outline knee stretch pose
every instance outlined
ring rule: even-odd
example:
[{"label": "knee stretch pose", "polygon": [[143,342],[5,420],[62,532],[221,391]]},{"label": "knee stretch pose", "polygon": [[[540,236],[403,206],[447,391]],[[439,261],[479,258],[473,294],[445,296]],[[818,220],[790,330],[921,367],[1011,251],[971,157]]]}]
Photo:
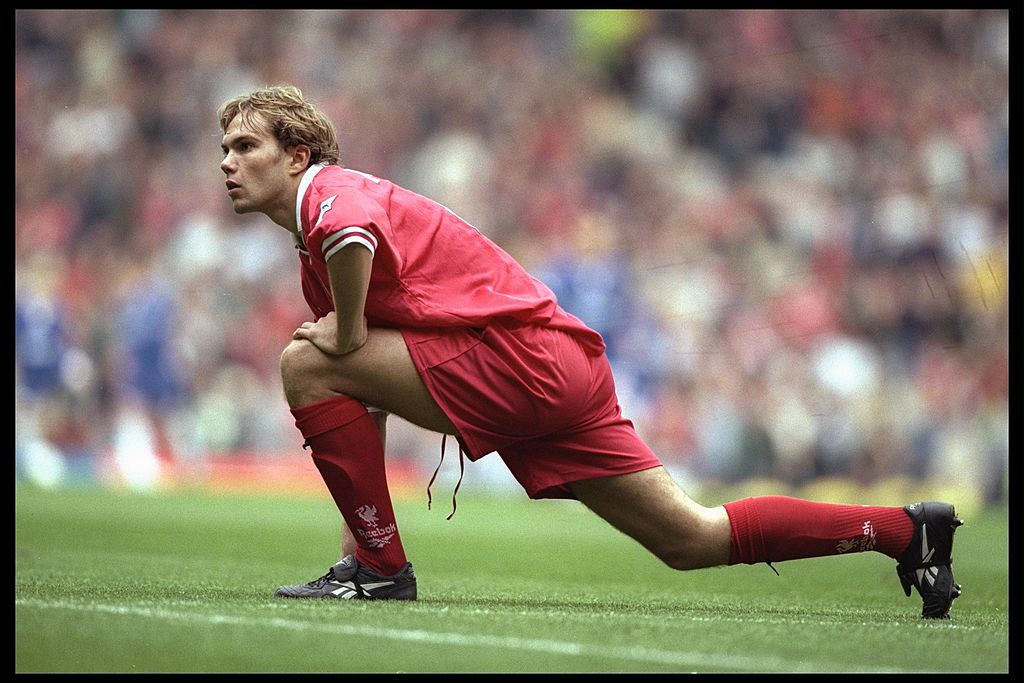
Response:
[{"label": "knee stretch pose", "polygon": [[392,413],[420,426],[455,438],[469,461],[496,452],[531,498],[575,498],[672,567],[683,570],[731,564],[771,562],[872,550],[892,557],[907,596],[914,586],[923,598],[923,617],[945,618],[960,589],[951,572],[953,531],[962,523],[951,504],[932,502],[893,507],[821,503],[780,496],[753,497],[709,508],[696,503],[678,487],[621,412],[601,336],[560,307],[551,289],[525,271],[513,258],[445,206],[381,178],[340,166],[334,125],[292,85],[263,88],[225,102],[219,110],[226,189],[236,213],[260,212],[290,232],[299,257],[302,290],[315,319],[299,327],[280,357],[285,396],[311,455],[344,519],[340,560],[316,581],[278,588],[277,595],[296,598],[416,599],[416,577],[405,553],[384,473],[385,418]]}]

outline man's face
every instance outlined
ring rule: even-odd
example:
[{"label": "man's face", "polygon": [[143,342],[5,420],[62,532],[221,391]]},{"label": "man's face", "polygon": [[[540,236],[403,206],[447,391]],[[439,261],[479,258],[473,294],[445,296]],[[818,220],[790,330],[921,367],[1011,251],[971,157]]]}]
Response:
[{"label": "man's face", "polygon": [[242,116],[236,116],[229,125],[222,139],[222,149],[225,155],[220,167],[226,176],[226,186],[235,212],[240,214],[256,211],[269,214],[275,210],[288,209],[294,198],[289,196],[289,157],[271,133],[262,117],[256,115],[250,119],[250,125],[243,125]]}]

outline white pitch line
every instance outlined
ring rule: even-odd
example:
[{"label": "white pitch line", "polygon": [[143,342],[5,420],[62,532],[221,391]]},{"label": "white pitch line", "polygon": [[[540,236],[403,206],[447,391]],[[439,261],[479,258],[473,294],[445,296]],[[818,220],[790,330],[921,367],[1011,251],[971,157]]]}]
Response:
[{"label": "white pitch line", "polygon": [[[16,598],[15,606],[72,610],[148,618],[200,622],[216,625],[257,626],[349,636],[466,647],[475,647],[525,651],[576,657],[615,659],[680,667],[688,671],[710,668],[732,670],[802,672],[834,672],[836,664],[810,662],[806,660],[795,661],[771,656],[751,657],[714,653],[656,649],[644,647],[621,647],[554,640],[408,629],[386,628],[358,625],[313,623],[282,618],[257,618],[232,615],[188,613],[156,608],[126,605],[93,604]],[[870,669],[858,668],[850,672],[892,672],[900,669]]]},{"label": "white pitch line", "polygon": [[[704,622],[718,624],[722,623],[817,626],[823,627],[850,626],[865,628],[889,629],[896,628],[905,629],[908,624],[902,621],[882,622],[872,622],[866,621],[858,623],[847,620],[834,619],[830,620],[776,615],[769,617],[736,616],[724,615],[698,615],[681,612],[671,617],[661,614],[640,614],[620,612],[599,612],[583,615],[573,615],[546,609],[519,608],[515,611],[484,608],[467,609],[466,614],[481,615],[512,615],[540,617],[556,614],[561,618],[573,618],[591,621],[595,619],[639,621],[655,621],[664,624],[669,618],[680,622]],[[978,626],[957,624],[948,620],[929,620],[919,619],[910,624],[919,628],[927,628],[970,631],[988,629]],[[426,613],[448,612],[447,608],[440,609],[423,605],[410,605],[404,609],[415,612]]]}]

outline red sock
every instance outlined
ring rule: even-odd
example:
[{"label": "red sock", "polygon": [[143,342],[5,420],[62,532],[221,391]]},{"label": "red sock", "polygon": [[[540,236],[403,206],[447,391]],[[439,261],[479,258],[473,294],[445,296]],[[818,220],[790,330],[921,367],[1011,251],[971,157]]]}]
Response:
[{"label": "red sock", "polygon": [[765,496],[745,499],[724,504],[732,526],[732,538],[729,564],[771,562],[873,550],[897,559],[907,549],[914,531],[914,524],[902,507],[887,507],[820,503],[782,496]]},{"label": "red sock", "polygon": [[296,425],[311,447],[313,459],[342,515],[357,541],[356,557],[359,563],[380,574],[389,575],[397,573],[407,561],[399,534],[386,479],[383,446],[378,428],[363,404],[346,396],[340,395],[323,401],[292,410]]}]

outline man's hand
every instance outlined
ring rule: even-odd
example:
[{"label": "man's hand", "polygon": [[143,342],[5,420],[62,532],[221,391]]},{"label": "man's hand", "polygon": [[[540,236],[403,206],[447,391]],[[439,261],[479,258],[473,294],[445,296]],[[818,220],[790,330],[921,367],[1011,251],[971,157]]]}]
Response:
[{"label": "man's hand", "polygon": [[367,334],[366,318],[362,317],[362,323],[348,335],[342,335],[338,328],[337,314],[333,311],[315,322],[304,322],[293,334],[293,339],[303,339],[311,342],[324,353],[331,355],[343,355],[351,352],[359,348],[366,342]]}]

